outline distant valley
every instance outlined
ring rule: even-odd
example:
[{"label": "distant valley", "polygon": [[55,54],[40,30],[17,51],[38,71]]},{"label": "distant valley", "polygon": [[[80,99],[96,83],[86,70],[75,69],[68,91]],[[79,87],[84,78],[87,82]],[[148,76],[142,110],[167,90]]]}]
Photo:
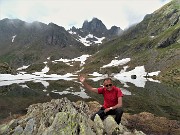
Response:
[{"label": "distant valley", "polygon": [[[131,71],[138,66],[144,66],[147,73],[158,71],[161,71],[157,78],[165,81],[174,80],[179,81],[180,79],[180,28],[180,9],[178,5],[178,0],[174,0],[150,14],[145,16],[141,22],[124,31],[119,27],[113,25],[109,31],[100,19],[94,17],[90,22],[84,21],[82,28],[77,28],[73,27],[69,30],[66,30],[61,26],[51,23],[47,25],[40,22],[27,23],[18,19],[7,19],[0,20],[0,73],[10,73],[15,74],[17,73],[16,69],[20,67],[30,65],[26,70],[30,73],[41,70],[44,68],[43,62],[49,58],[48,64],[50,68],[49,73],[65,74],[77,70],[77,71],[81,69],[80,73],[91,74],[94,72],[111,75],[113,73],[119,73],[127,65],[127,71]],[[71,59],[85,55],[90,55],[83,66],[83,70],[79,65],[78,62],[74,62],[73,67],[69,66],[62,62],[58,63],[52,63],[53,60],[62,59]],[[121,60],[127,58],[131,58],[131,60],[128,64],[102,68],[101,67],[109,63],[113,60]]]}]

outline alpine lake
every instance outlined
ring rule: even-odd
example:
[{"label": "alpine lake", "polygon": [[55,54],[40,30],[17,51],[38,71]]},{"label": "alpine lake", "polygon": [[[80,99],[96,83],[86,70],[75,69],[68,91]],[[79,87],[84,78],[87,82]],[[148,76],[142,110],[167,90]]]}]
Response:
[{"label": "alpine lake", "polygon": [[[78,78],[70,80],[65,80],[61,79],[59,80],[51,80],[40,82],[28,81],[21,83],[12,83],[14,84],[0,86],[0,123],[5,119],[14,115],[22,115],[26,114],[28,106],[32,104],[41,103],[51,101],[51,99],[57,99],[61,98],[66,97],[71,101],[75,102],[79,100],[87,101],[97,101],[103,105],[103,96],[89,91],[84,89],[77,79]],[[124,95],[123,98],[123,104],[124,112],[134,114],[142,112],[149,112],[154,114],[157,116],[162,116],[171,119],[180,121],[180,86],[176,84],[177,85],[168,85],[163,83],[148,81],[147,80],[144,87],[138,87],[132,83],[128,82],[124,85],[118,80],[113,80],[113,84],[121,89]],[[94,87],[98,87],[102,86],[103,80],[94,81],[88,78],[87,81],[90,85]]]}]

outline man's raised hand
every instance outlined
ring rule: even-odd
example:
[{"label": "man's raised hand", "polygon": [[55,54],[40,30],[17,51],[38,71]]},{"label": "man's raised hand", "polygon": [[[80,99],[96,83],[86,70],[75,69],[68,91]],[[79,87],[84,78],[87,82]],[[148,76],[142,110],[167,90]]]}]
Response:
[{"label": "man's raised hand", "polygon": [[85,79],[86,78],[80,75],[79,77],[79,81],[82,83],[84,83]]}]

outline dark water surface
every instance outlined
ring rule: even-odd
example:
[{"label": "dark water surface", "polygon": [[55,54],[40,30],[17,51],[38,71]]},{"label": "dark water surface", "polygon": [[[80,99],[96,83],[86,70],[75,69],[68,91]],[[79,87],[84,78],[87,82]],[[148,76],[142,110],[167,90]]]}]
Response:
[{"label": "dark water surface", "polygon": [[[4,119],[11,115],[16,114],[25,114],[29,105],[36,103],[48,102],[52,99],[56,99],[66,97],[72,101],[76,101],[80,100],[87,101],[95,100],[103,104],[103,99],[102,95],[99,95],[83,89],[81,84],[76,80],[71,81],[61,80],[56,81],[47,81],[50,85],[44,85],[40,82],[28,82],[21,84],[14,84],[6,86],[0,86],[0,123]],[[146,112],[150,112],[158,116],[164,116],[170,119],[180,120],[180,87],[176,86],[176,87],[169,86],[165,84],[147,81],[144,88],[140,87],[136,87],[134,84],[128,83],[128,87],[126,87],[117,80],[115,80],[114,83],[117,86],[121,88],[124,94],[123,101],[123,106],[125,111],[133,114],[146,111]],[[102,80],[95,82],[88,80],[88,83],[94,87],[98,87],[102,84]]]}]

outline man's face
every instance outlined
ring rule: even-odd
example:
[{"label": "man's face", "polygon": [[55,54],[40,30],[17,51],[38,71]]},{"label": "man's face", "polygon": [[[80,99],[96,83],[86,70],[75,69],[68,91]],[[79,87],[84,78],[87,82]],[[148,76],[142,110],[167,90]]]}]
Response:
[{"label": "man's face", "polygon": [[104,87],[106,87],[106,89],[110,91],[112,88],[112,84],[111,80],[105,80],[104,83]]}]

